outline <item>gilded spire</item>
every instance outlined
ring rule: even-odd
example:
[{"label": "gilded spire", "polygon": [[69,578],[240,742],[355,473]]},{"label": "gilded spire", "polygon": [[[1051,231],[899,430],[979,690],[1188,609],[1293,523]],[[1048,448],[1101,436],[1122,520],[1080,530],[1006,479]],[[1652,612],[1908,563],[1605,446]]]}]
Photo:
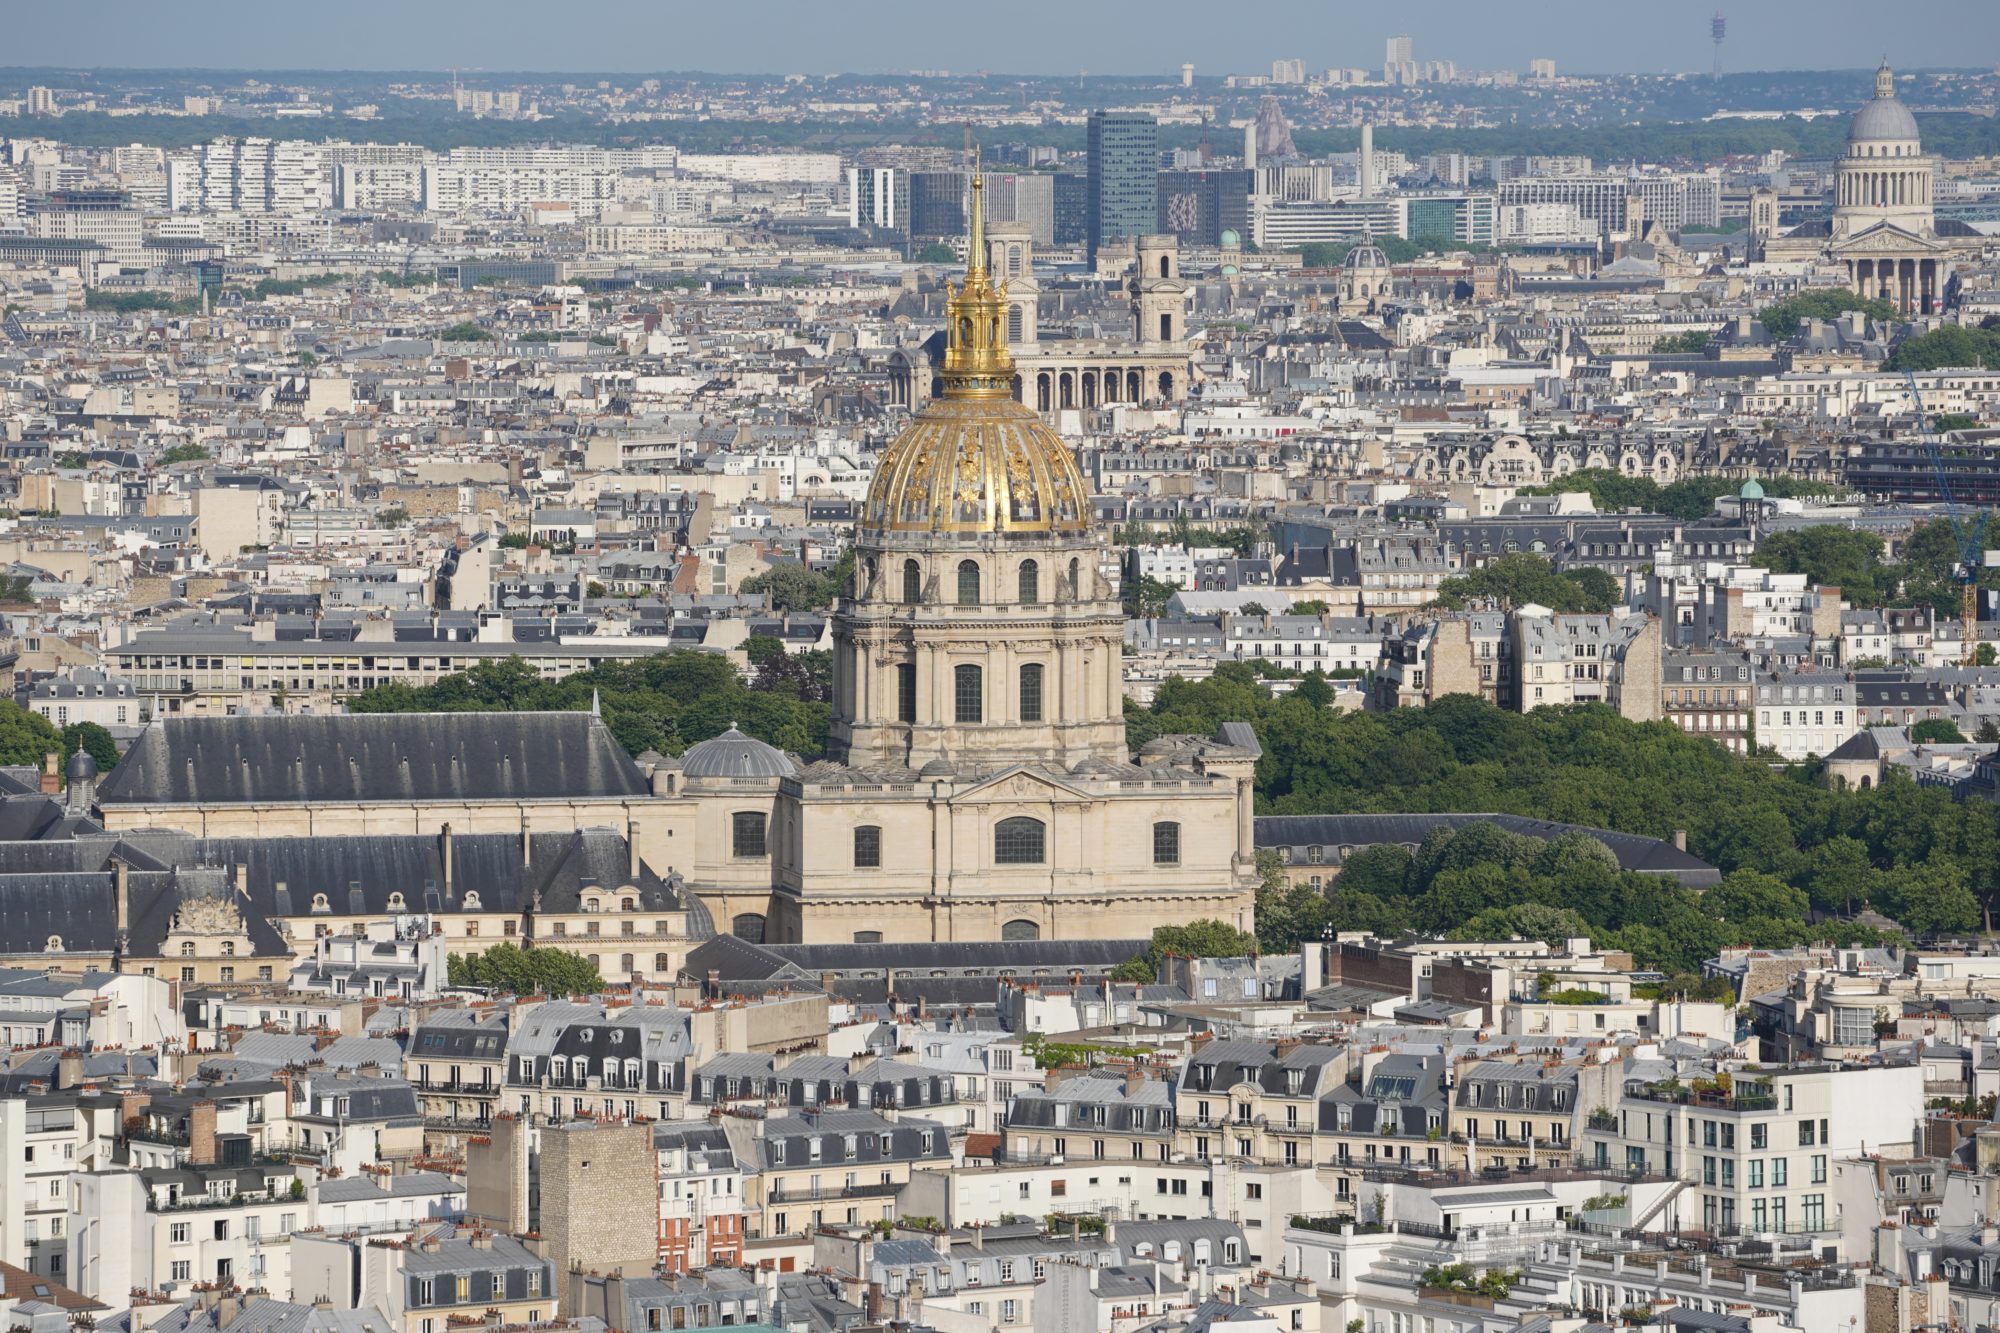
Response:
[{"label": "gilded spire", "polygon": [[991,280],[986,260],[983,209],[983,177],[976,167],[970,185],[968,252],[964,284],[948,297],[947,347],[941,376],[946,398],[1011,396],[1014,365],[1006,347],[1006,309],[1004,285],[996,289]]}]

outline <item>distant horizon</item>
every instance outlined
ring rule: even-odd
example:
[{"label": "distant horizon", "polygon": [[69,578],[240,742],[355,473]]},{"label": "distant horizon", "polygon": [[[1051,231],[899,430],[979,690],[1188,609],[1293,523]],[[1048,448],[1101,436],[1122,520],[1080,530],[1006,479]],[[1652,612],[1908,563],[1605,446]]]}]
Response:
[{"label": "distant horizon", "polygon": [[[1387,37],[1408,34],[1418,63],[1446,59],[1467,70],[1524,70],[1534,58],[1554,58],[1559,74],[1705,74],[1713,58],[1708,25],[1717,0],[1672,0],[1650,7],[1614,0],[1535,0],[1533,22],[1522,23],[1522,10],[1474,0],[1421,0],[1395,13],[1350,10],[1307,0],[1261,0],[1255,24],[1219,24],[1214,0],[1150,0],[1139,23],[1130,4],[1015,0],[1002,24],[977,22],[935,0],[853,0],[845,7],[776,0],[752,9],[644,0],[576,0],[556,14],[529,0],[351,0],[343,6],[273,8],[250,0],[189,0],[168,8],[146,0],[94,0],[86,6],[26,6],[9,18],[10,70],[190,73],[450,73],[584,75],[619,78],[671,73],[740,77],[904,75],[929,68],[1003,77],[1169,77],[1191,58],[1202,76],[1267,73],[1275,59],[1301,59],[1309,70],[1381,67]],[[1874,0],[1762,0],[1729,17],[1722,69],[1775,74],[1871,69],[1884,54],[1900,69],[1987,70],[2000,60],[2000,7],[1991,0],[1904,0],[1889,31]]]}]

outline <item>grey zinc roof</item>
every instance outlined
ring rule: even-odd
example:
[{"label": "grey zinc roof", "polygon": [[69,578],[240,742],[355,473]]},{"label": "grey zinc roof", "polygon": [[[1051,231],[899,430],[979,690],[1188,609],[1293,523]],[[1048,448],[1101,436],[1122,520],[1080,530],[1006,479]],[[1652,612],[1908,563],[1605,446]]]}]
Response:
[{"label": "grey zinc roof", "polygon": [[645,795],[649,787],[635,764],[597,718],[585,713],[443,713],[429,714],[238,716],[166,719],[152,724],[97,790],[102,805],[273,802],[564,799]]},{"label": "grey zinc roof", "polygon": [[796,775],[796,769],[790,759],[774,747],[745,735],[733,725],[720,735],[689,747],[681,756],[682,769],[687,778],[782,778]]}]

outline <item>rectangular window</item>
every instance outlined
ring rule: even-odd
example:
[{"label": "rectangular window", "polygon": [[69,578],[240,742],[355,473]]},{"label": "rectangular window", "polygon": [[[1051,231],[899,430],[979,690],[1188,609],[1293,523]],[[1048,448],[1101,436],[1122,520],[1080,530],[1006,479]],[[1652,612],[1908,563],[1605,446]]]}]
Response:
[{"label": "rectangular window", "polygon": [[914,663],[902,663],[897,666],[898,719],[904,723],[914,723],[917,719],[917,669]]},{"label": "rectangular window", "polygon": [[1153,860],[1156,865],[1177,865],[1180,861],[1180,827],[1177,822],[1164,821],[1153,824]]},{"label": "rectangular window", "polygon": [[877,826],[860,826],[854,830],[854,865],[858,868],[878,868],[881,864],[881,828]]}]

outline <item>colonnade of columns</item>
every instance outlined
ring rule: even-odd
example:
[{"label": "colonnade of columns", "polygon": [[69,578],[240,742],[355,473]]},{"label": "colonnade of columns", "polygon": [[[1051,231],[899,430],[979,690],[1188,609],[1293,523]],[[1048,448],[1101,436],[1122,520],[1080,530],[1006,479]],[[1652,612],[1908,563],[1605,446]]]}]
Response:
[{"label": "colonnade of columns", "polygon": [[1900,310],[1921,313],[1934,312],[1940,295],[1942,262],[1934,258],[1850,258],[1846,261],[1851,289],[1864,298],[1886,300]]}]

